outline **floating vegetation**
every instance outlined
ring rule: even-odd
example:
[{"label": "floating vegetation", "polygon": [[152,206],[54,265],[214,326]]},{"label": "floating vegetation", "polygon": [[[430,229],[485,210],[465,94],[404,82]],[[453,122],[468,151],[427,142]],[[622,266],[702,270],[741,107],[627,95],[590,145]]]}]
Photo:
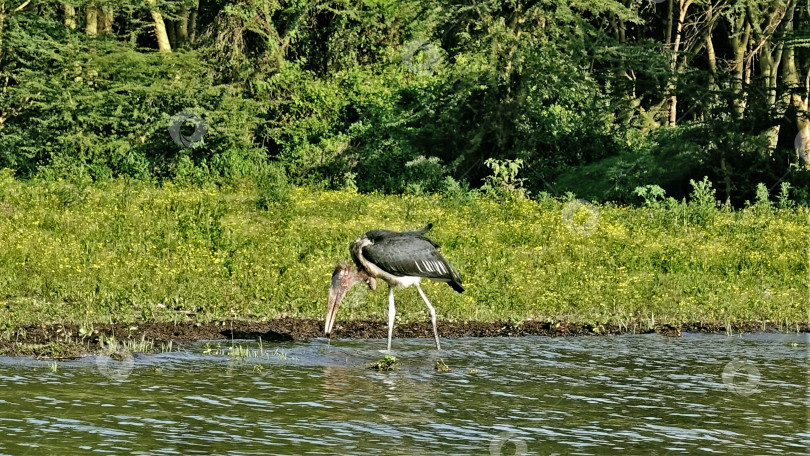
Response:
[{"label": "floating vegetation", "polygon": [[395,357],[391,355],[386,355],[385,357],[378,361],[369,365],[369,368],[380,371],[393,371],[398,367],[398,363]]},{"label": "floating vegetation", "polygon": [[435,366],[435,370],[439,371],[440,372],[450,372],[451,370],[447,364],[442,360],[444,359],[440,359],[436,361]]}]

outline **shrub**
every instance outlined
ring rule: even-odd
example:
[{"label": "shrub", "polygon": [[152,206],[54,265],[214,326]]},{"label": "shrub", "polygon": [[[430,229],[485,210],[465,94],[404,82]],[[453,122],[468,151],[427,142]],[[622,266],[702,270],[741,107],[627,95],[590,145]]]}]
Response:
[{"label": "shrub", "polygon": [[284,167],[276,163],[271,163],[267,167],[264,173],[260,174],[256,179],[257,199],[257,205],[262,209],[269,209],[275,204],[280,204],[284,205],[288,203],[293,186],[289,182]]},{"label": "shrub", "polygon": [[490,158],[484,162],[492,171],[492,175],[486,177],[483,189],[487,194],[496,198],[505,198],[509,199],[514,198],[521,199],[528,197],[528,191],[523,186],[525,179],[517,177],[518,172],[523,166],[523,160],[519,159],[509,160],[499,160]]}]

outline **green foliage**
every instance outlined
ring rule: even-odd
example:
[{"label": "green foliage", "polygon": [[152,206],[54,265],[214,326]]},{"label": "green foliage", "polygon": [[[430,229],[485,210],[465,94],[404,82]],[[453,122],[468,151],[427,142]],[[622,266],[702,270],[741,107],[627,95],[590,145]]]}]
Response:
[{"label": "green foliage", "polygon": [[771,209],[772,204],[769,199],[769,192],[766,186],[762,183],[758,183],[756,189],[756,200],[755,204],[758,208],[762,210],[767,211]]},{"label": "green foliage", "polygon": [[496,198],[525,198],[529,195],[523,187],[525,179],[517,177],[518,172],[523,166],[523,161],[520,159],[508,160],[510,159],[503,160],[489,159],[484,162],[492,171],[492,175],[487,177],[482,188],[485,193]]},{"label": "green foliage", "polygon": [[399,366],[399,362],[397,361],[395,356],[390,355],[386,355],[381,359],[369,365],[369,368],[372,369],[385,372],[393,371]]},{"label": "green foliage", "polygon": [[643,203],[645,207],[657,209],[661,207],[663,199],[666,193],[664,189],[657,185],[645,185],[647,186],[636,187],[633,192],[635,194],[639,196],[643,199]]},{"label": "green foliage", "polygon": [[[104,179],[124,175],[142,179],[152,176],[169,177],[200,182],[216,178],[247,175],[259,169],[265,158],[256,146],[253,137],[260,111],[258,104],[242,98],[227,87],[212,87],[212,75],[194,52],[160,55],[137,52],[113,41],[87,39],[43,18],[23,16],[9,26],[5,39],[20,50],[5,61],[4,73],[16,82],[8,90],[11,99],[29,100],[0,134],[0,166],[12,167],[22,176],[40,175],[49,179],[67,178],[84,175],[92,179]],[[195,112],[206,121],[208,131],[203,146],[186,150],[173,142],[167,130],[172,116],[183,110]]]},{"label": "green foliage", "polygon": [[712,222],[716,214],[716,210],[719,205],[715,196],[716,192],[707,176],[704,176],[703,180],[696,182],[690,178],[690,185],[694,188],[690,196],[691,200],[689,205],[692,221],[700,225],[705,225]]},{"label": "green foliage", "polygon": [[[545,193],[559,197],[569,191],[589,200],[632,202],[634,189],[655,184],[677,200],[690,195],[689,180],[706,176],[716,184],[719,198],[738,207],[755,198],[755,182],[771,187],[784,178],[793,182],[792,199],[799,204],[810,202],[810,170],[797,165],[792,146],[795,125],[782,122],[782,115],[800,115],[788,101],[787,50],[792,51],[799,76],[810,70],[804,30],[810,15],[797,6],[793,31],[784,22],[762,37],[761,50],[786,48],[775,89],[762,64],[753,66],[744,83],[724,66],[708,69],[707,48],[694,30],[710,30],[718,62],[734,59],[734,16],[763,21],[769,17],[758,4],[726,3],[709,15],[706,2],[693,3],[683,28],[680,54],[673,61],[672,42],[664,43],[669,12],[643,2],[484,0],[475,3],[397,0],[307,2],[303,0],[232,0],[199,4],[168,0],[127,2],[113,0],[114,29],[91,38],[83,30],[85,2],[77,2],[77,28],[66,27],[62,3],[34,2],[5,16],[0,40],[0,166],[12,167],[19,176],[69,181],[102,180],[123,176],[199,185],[260,177],[270,159],[283,165],[291,182],[326,188],[413,195],[444,191],[448,177],[476,187],[494,188],[488,160],[523,160],[523,195]],[[174,143],[166,131],[172,116],[185,109],[202,117],[209,132],[198,147],[187,149]],[[167,53],[156,53],[151,8],[160,9],[172,34],[184,22],[191,26],[189,41]],[[716,19],[727,26],[697,27],[697,18]],[[762,91],[776,90],[776,103],[760,103]],[[677,119],[668,119],[671,95],[677,95]]]},{"label": "green foliage", "polygon": [[787,182],[782,182],[780,185],[780,192],[777,198],[778,203],[777,204],[778,208],[784,210],[793,207],[796,203],[790,199],[790,192],[791,184]]},{"label": "green foliage", "polygon": [[276,163],[271,163],[262,174],[256,178],[257,196],[257,203],[260,208],[265,209],[271,209],[274,204],[288,204],[291,196],[292,186],[288,181],[286,173],[283,167]]},{"label": "green foliage", "polygon": [[429,192],[436,191],[439,187],[444,174],[444,167],[442,166],[438,157],[430,157],[426,158],[422,155],[405,163],[406,171],[406,180],[407,184],[406,189],[410,194],[421,194],[425,192]]},{"label": "green foliage", "polygon": [[[696,182],[690,179],[690,184],[693,188],[691,195],[690,194],[692,201],[696,206],[709,208],[713,209],[717,207],[716,190],[712,188],[712,183],[709,181],[707,176],[704,176],[703,180]],[[765,200],[767,200],[767,190],[765,190]],[[760,187],[758,185],[758,193]]]},{"label": "green foliage", "polygon": [[469,183],[465,181],[458,181],[450,176],[446,176],[442,184],[441,193],[443,197],[447,200],[449,204],[472,204],[479,193],[477,190],[470,189]]}]

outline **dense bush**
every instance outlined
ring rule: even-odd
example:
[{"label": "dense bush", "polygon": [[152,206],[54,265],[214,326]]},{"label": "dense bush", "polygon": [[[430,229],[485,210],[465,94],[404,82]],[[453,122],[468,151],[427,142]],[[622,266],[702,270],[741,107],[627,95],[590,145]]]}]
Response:
[{"label": "dense bush", "polygon": [[[261,122],[262,109],[257,102],[244,98],[230,87],[212,85],[212,72],[194,50],[167,55],[139,52],[113,40],[105,39],[90,40],[45,18],[23,15],[9,25],[6,37],[18,51],[6,57],[3,73],[16,82],[8,88],[8,100],[30,100],[20,104],[26,108],[4,127],[0,136],[0,166],[12,168],[22,176],[40,175],[51,178],[76,178],[85,174],[94,180],[124,175],[137,178],[170,177],[199,181],[224,176],[242,176],[259,169],[266,160],[266,155],[257,142],[254,134]],[[191,111],[204,119],[208,131],[202,147],[184,148],[172,141],[168,129],[172,116],[182,111]]]},{"label": "dense bush", "polygon": [[[800,81],[788,79],[786,62],[775,86],[763,67],[749,66],[777,46],[802,76],[810,69],[806,43],[810,13],[797,7],[790,30],[785,22],[755,51],[742,47],[750,77],[742,78],[722,65],[712,68],[694,19],[705,16],[707,5],[694,3],[684,25],[683,48],[673,54],[672,31],[659,4],[606,0],[595,2],[484,0],[475,4],[409,0],[327,1],[316,4],[299,0],[242,0],[201,3],[190,16],[188,4],[170,0],[153,2],[110,0],[116,20],[108,31],[91,37],[81,27],[86,17],[76,14],[77,28],[68,27],[63,5],[92,9],[94,2],[33,2],[0,18],[0,165],[14,169],[18,176],[78,181],[107,179],[118,176],[200,183],[244,178],[266,179],[267,164],[277,162],[291,183],[374,192],[419,194],[440,191],[451,181],[481,189],[492,172],[486,161],[522,160],[523,187],[532,195],[569,193],[592,200],[633,201],[633,188],[657,184],[674,198],[689,196],[691,181],[707,177],[715,183],[719,198],[740,207],[755,197],[754,188],[762,181],[773,193],[781,181],[793,183],[792,197],[804,204],[810,197],[810,174],[793,149],[796,127],[808,117],[794,101],[806,95]],[[173,116],[182,111],[194,112],[206,122],[207,136],[194,148],[179,147],[166,131]],[[712,13],[711,21],[734,17],[757,24],[769,17],[759,7],[736,0]],[[718,25],[710,29],[717,60],[734,59],[735,32]],[[155,52],[154,11],[163,12],[173,52]],[[189,38],[180,40],[181,22],[191,27]],[[674,115],[667,110],[674,97],[678,100]]]}]

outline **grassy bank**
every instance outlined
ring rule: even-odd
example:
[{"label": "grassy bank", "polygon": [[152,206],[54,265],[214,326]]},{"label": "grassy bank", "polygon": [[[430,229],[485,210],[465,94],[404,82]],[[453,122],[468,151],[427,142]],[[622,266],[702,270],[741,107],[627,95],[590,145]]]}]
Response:
[{"label": "grassy bank", "polygon": [[[102,323],[133,323],[145,321],[269,320],[280,316],[323,318],[329,278],[336,261],[349,259],[348,243],[362,233],[373,228],[414,229],[434,221],[433,238],[462,275],[467,291],[459,295],[443,284],[427,284],[425,289],[436,305],[441,321],[541,320],[626,325],[635,322],[662,323],[767,321],[789,325],[810,320],[808,278],[808,230],[810,213],[806,208],[778,209],[761,205],[730,211],[704,204],[677,204],[643,208],[571,206],[552,199],[500,201],[480,197],[386,196],[295,188],[286,201],[259,208],[255,189],[249,185],[229,187],[185,187],[116,181],[84,187],[64,182],[22,182],[3,174],[0,178],[0,334],[9,337],[17,327],[34,323],[72,323],[87,327]],[[385,289],[372,292],[357,286],[338,319],[383,319],[387,310]],[[404,321],[427,320],[427,314],[413,289],[398,293],[400,319]]]}]

